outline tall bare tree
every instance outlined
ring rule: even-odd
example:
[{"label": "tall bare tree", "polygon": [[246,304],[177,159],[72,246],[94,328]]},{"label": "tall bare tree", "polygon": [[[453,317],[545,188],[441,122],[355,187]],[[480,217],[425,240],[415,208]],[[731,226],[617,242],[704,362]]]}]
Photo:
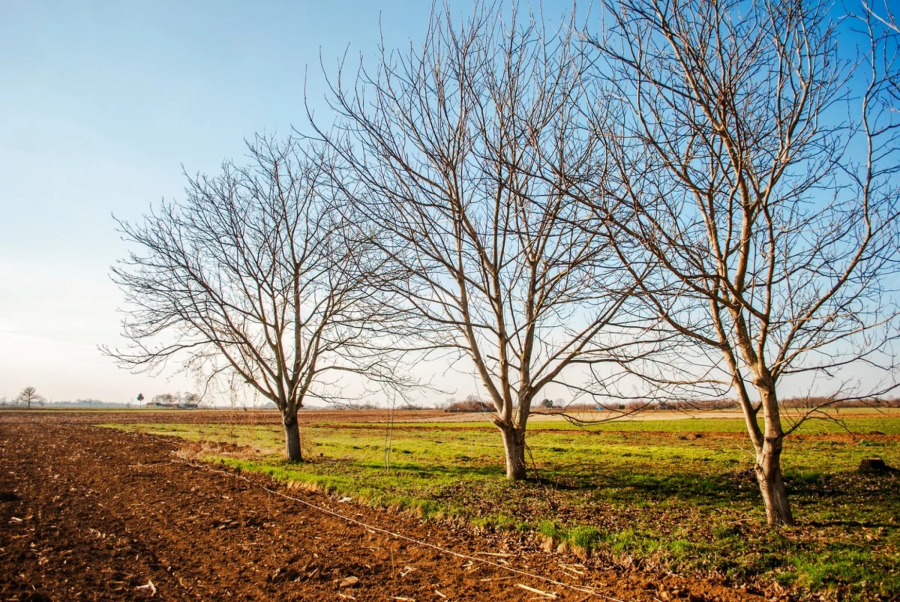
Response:
[{"label": "tall bare tree", "polygon": [[184,202],[165,202],[137,224],[119,222],[125,240],[136,249],[113,269],[113,278],[125,294],[128,305],[122,328],[131,345],[125,350],[106,350],[125,367],[154,370],[172,359],[209,377],[223,376],[243,382],[260,395],[274,402],[283,415],[287,457],[294,461],[302,460],[297,412],[308,398],[333,399],[335,375],[354,373],[376,383],[403,385],[390,353],[371,353],[368,344],[379,335],[376,328],[390,317],[376,317],[380,306],[367,285],[368,271],[374,268],[366,241],[347,237],[348,230],[334,211],[321,157],[295,140],[281,142],[259,137],[249,148],[251,161],[247,168],[227,161],[218,176],[189,178]]},{"label": "tall bare tree", "polygon": [[478,4],[471,17],[456,24],[449,8],[433,13],[423,49],[382,55],[374,75],[362,68],[348,87],[340,72],[332,87],[332,106],[342,118],[336,130],[320,131],[342,164],[334,179],[343,189],[355,222],[379,225],[378,244],[394,271],[380,286],[399,299],[397,309],[405,318],[407,340],[419,338],[418,348],[450,350],[469,360],[495,410],[492,420],[500,431],[505,449],[507,478],[520,480],[526,476],[525,447],[527,423],[534,401],[550,383],[581,384],[594,365],[609,360],[609,351],[631,340],[619,338],[626,325],[629,280],[601,233],[591,233],[578,225],[590,214],[566,195],[566,174],[592,174],[604,168],[596,143],[574,135],[579,119],[580,78],[584,57],[566,24],[551,32],[513,9],[505,21],[497,5]]},{"label": "tall bare tree", "polygon": [[42,404],[47,400],[37,392],[35,387],[29,386],[23,389],[15,399],[16,403],[24,405],[29,409],[31,408],[32,404]]},{"label": "tall bare tree", "polygon": [[[886,71],[897,73],[893,64],[867,70],[884,58],[863,49],[859,70],[839,58],[829,4],[791,0],[742,1],[611,0],[605,3],[610,23],[602,37],[592,37],[597,80],[605,90],[603,110],[593,112],[594,133],[616,164],[615,175],[582,190],[582,201],[594,209],[597,227],[611,233],[624,265],[637,279],[643,301],[687,342],[716,352],[733,394],[739,398],[755,453],[755,470],[770,525],[794,524],[781,469],[783,439],[817,408],[796,419],[784,413],[779,404],[779,384],[786,378],[833,387],[832,400],[888,391],[896,382],[896,364],[891,345],[897,334],[896,284],[897,264],[897,112],[892,112]],[[664,382],[666,377],[655,371],[647,381]]]}]

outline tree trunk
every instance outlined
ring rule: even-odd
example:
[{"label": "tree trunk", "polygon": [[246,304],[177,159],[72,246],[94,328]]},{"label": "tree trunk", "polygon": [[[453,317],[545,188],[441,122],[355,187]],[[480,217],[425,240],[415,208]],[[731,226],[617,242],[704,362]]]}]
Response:
[{"label": "tree trunk", "polygon": [[764,443],[762,450],[757,454],[755,470],[766,511],[768,524],[772,526],[794,526],[794,522],[784,484],[780,461],[782,449],[782,442],[779,438],[773,441],[767,439]]},{"label": "tree trunk", "polygon": [[299,427],[296,416],[285,415],[283,421],[285,431],[286,445],[286,454],[289,461],[296,462],[301,462],[303,458],[301,452]]},{"label": "tree trunk", "polygon": [[504,444],[506,461],[506,477],[510,480],[522,480],[526,478],[527,474],[525,459],[525,433],[524,429],[515,426],[499,425],[502,435]]}]

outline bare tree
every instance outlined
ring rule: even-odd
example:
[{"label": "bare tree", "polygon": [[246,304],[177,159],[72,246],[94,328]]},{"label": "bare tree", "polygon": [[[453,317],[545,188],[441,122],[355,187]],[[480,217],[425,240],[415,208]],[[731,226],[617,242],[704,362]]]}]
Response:
[{"label": "bare tree", "polygon": [[900,55],[900,23],[897,16],[892,12],[890,3],[886,0],[869,2],[862,0],[860,14],[854,16],[869,40],[868,67],[871,71],[870,77],[880,90],[875,95],[881,103],[894,111],[900,110],[900,70],[897,66]]},{"label": "bare tree", "polygon": [[23,389],[15,399],[15,403],[25,405],[29,410],[33,404],[42,404],[47,400],[37,392],[35,387],[29,386]]},{"label": "bare tree", "polygon": [[[891,345],[897,333],[897,310],[893,300],[897,267],[897,114],[891,112],[885,69],[865,71],[880,60],[868,52],[857,71],[840,59],[828,4],[790,0],[726,1],[609,0],[606,5],[611,25],[602,37],[592,38],[597,78],[609,101],[593,112],[594,136],[606,146],[617,173],[580,194],[584,203],[594,208],[597,228],[611,233],[624,266],[638,279],[641,296],[649,308],[688,343],[719,354],[711,357],[740,403],[755,452],[756,474],[770,525],[794,524],[780,465],[784,439],[823,404],[793,418],[780,409],[779,385],[785,378],[834,388],[824,403],[888,391],[895,385],[896,364]],[[668,387],[689,382],[653,369],[643,373],[648,382]]]},{"label": "bare tree", "polygon": [[390,318],[376,315],[379,306],[367,285],[370,264],[365,241],[352,240],[332,207],[321,158],[293,139],[282,143],[260,137],[249,147],[251,163],[247,168],[228,161],[218,176],[189,178],[184,202],[162,204],[137,225],[119,221],[123,238],[137,248],[113,269],[113,277],[129,302],[122,328],[131,345],[125,351],[109,351],[122,365],[136,370],[157,369],[173,358],[209,378],[220,376],[240,382],[276,404],[283,416],[287,456],[292,461],[302,460],[297,413],[309,397],[327,399],[344,395],[334,390],[342,374],[358,374],[374,383],[403,385],[390,353],[371,353],[367,344],[379,335],[375,327]]},{"label": "bare tree", "polygon": [[374,76],[361,67],[352,85],[345,87],[341,71],[332,87],[332,106],[342,118],[336,130],[320,131],[342,163],[334,179],[342,187],[355,223],[379,224],[378,243],[393,270],[391,278],[380,280],[383,289],[399,299],[396,310],[405,317],[405,340],[418,339],[413,348],[447,351],[470,362],[495,412],[491,419],[503,435],[508,479],[525,478],[526,425],[534,402],[551,382],[576,387],[590,377],[590,368],[609,359],[609,351],[631,340],[621,340],[630,281],[602,236],[578,226],[590,214],[566,195],[566,174],[593,174],[603,168],[595,143],[576,136],[583,55],[565,24],[557,32],[544,30],[530,14],[523,20],[514,7],[506,22],[496,5],[478,4],[472,17],[456,25],[449,8],[433,14],[423,49],[382,55]]}]

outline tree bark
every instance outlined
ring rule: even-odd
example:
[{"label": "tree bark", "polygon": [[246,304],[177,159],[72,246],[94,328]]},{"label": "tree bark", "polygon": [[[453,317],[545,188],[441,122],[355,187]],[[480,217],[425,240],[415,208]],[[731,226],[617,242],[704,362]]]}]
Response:
[{"label": "tree bark", "polygon": [[512,425],[498,425],[501,431],[504,445],[506,462],[506,477],[510,480],[522,480],[526,478],[527,474],[527,470],[525,460],[525,432],[523,428]]},{"label": "tree bark", "polygon": [[285,415],[283,421],[285,431],[286,453],[288,460],[292,462],[299,462],[303,461],[300,443],[300,434],[296,416]]},{"label": "tree bark", "polygon": [[791,526],[795,524],[786,493],[780,461],[782,449],[782,440],[779,438],[774,440],[766,439],[761,450],[756,457],[755,471],[766,510],[768,525],[773,526]]},{"label": "tree bark", "polygon": [[[764,420],[764,437],[756,442],[756,458],[755,471],[766,511],[768,524],[774,527],[791,526],[795,524],[786,492],[781,465],[781,458],[785,434],[782,428],[775,380],[766,366],[760,362],[753,368],[756,375],[754,384],[760,396],[760,402]],[[748,358],[753,356],[747,351]]]}]

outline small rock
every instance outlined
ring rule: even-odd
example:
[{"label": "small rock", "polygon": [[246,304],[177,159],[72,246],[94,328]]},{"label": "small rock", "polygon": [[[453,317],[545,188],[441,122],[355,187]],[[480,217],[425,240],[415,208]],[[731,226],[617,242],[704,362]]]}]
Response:
[{"label": "small rock", "polygon": [[589,549],[578,546],[573,546],[572,552],[574,553],[576,557],[583,561],[587,561],[591,556],[591,552]]},{"label": "small rock", "polygon": [[352,576],[348,576],[341,581],[339,585],[340,588],[343,588],[355,586],[359,581],[358,577]]}]

